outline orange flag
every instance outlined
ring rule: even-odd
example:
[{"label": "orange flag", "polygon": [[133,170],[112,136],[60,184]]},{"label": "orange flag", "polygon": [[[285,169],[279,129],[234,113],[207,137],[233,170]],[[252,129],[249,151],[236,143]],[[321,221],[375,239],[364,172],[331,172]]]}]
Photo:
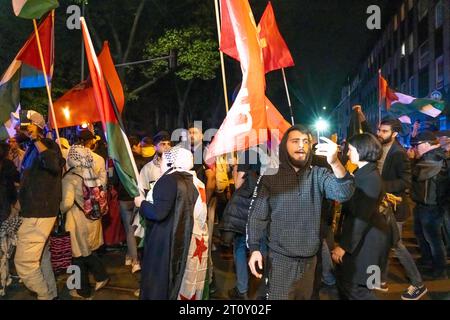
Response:
[{"label": "orange flag", "polygon": [[280,137],[284,134],[285,130],[289,125],[283,124],[283,120],[287,123],[275,108],[265,96],[265,75],[261,49],[254,19],[248,0],[222,0],[222,11],[227,10],[229,15],[241,64],[243,75],[242,85],[233,105],[209,147],[206,157],[206,162],[211,163],[216,156],[236,151],[240,151],[267,142],[269,136],[268,129],[278,129]]},{"label": "orange flag", "polygon": [[228,10],[228,8],[226,4],[226,0],[220,0],[221,7],[220,5],[221,11],[221,30],[220,49],[222,52],[235,59],[239,61],[239,55],[236,46],[235,40],[235,36],[231,22],[230,16]]},{"label": "orange flag", "polygon": [[392,103],[392,101],[394,101],[398,100],[398,98],[393,90],[390,89],[387,81],[379,72],[379,105],[381,105],[384,101],[386,104],[386,110],[389,111],[391,107]]},{"label": "orange flag", "polygon": [[[92,123],[101,121],[100,115],[97,108],[91,80],[87,80],[77,85],[66,93],[54,103],[55,114],[59,128],[79,125],[85,123]],[[102,50],[98,57],[99,62],[105,79],[116,102],[119,113],[122,112],[124,105],[124,95],[122,86],[114,65],[109,49],[109,43],[105,42]]]},{"label": "orange flag", "polygon": [[261,19],[258,27],[260,31],[259,35],[263,52],[265,72],[266,73],[283,68],[295,66],[294,62],[290,52],[282,36],[279,31],[275,18],[274,12],[270,0]]}]

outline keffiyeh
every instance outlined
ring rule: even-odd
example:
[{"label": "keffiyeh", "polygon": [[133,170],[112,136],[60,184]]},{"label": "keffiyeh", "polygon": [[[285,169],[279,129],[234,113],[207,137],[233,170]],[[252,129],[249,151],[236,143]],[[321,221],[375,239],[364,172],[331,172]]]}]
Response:
[{"label": "keffiyeh", "polygon": [[73,145],[69,150],[67,161],[69,168],[80,168],[82,172],[82,175],[85,185],[89,187],[96,187],[101,185],[101,182],[95,174],[93,169],[94,167],[94,162],[91,150],[80,145]]}]

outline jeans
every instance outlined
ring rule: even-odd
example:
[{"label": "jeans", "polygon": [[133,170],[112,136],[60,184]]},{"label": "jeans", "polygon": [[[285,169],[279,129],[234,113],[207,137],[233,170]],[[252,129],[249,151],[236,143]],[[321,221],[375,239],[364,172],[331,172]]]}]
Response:
[{"label": "jeans", "polygon": [[433,273],[444,273],[446,270],[446,251],[443,239],[442,229],[444,221],[444,214],[443,209],[436,206],[427,206],[418,204],[415,209],[414,214],[414,229],[420,249],[423,261],[432,261],[433,269]]},{"label": "jeans", "polygon": [[137,262],[138,260],[137,246],[135,237],[134,233],[135,229],[132,225],[132,221],[131,220],[133,215],[134,203],[133,201],[120,201],[120,212],[123,225],[126,233],[127,247],[127,257],[132,258],[133,262]]},{"label": "jeans", "polygon": [[91,294],[91,288],[89,284],[89,272],[93,275],[96,282],[100,282],[104,281],[108,279],[108,275],[100,259],[94,254],[89,255],[91,256],[85,257],[72,258],[73,265],[80,267],[81,278],[80,285],[80,289],[76,289],[78,294],[84,297],[89,297]]},{"label": "jeans", "polygon": [[[402,233],[404,222],[397,222],[397,226],[399,231],[400,239],[397,245],[397,247],[393,248],[395,257],[398,258],[402,266],[404,267],[406,274],[410,281],[412,285],[417,287],[423,285],[422,278],[420,273],[415,263],[415,262],[410,253],[405,246],[402,241]],[[383,272],[382,278],[382,282],[386,282],[388,273],[388,266],[386,265]]]},{"label": "jeans", "polygon": [[444,218],[444,238],[446,242],[447,252],[448,255],[450,252],[450,209],[446,209],[445,211]]},{"label": "jeans", "polygon": [[[240,293],[244,294],[247,293],[248,289],[249,274],[248,271],[247,250],[246,243],[246,235],[236,234],[234,238],[234,245],[233,247],[234,259],[236,270],[236,287]],[[264,257],[267,251],[266,245],[261,245],[261,252]]]},{"label": "jeans", "polygon": [[327,242],[326,240],[323,240],[322,246],[322,250],[321,254],[322,258],[322,275],[323,281],[326,285],[331,286],[336,284],[336,279],[332,271],[333,269],[333,263],[331,257],[330,251],[328,247]]},{"label": "jeans", "polygon": [[15,256],[15,264],[17,272],[26,287],[30,290],[36,293],[39,300],[51,300],[57,297],[57,288],[51,262],[48,239],[55,223],[56,217],[51,218],[24,218],[21,226],[18,231],[17,235],[18,239]]}]

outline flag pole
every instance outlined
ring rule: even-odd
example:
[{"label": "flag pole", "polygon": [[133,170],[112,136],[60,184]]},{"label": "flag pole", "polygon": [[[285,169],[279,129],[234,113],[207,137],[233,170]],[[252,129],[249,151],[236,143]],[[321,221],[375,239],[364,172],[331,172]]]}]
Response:
[{"label": "flag pole", "polygon": [[[224,59],[223,52],[219,50],[220,55],[221,67],[224,96],[225,101],[226,113],[228,113],[229,109],[229,105],[227,91],[226,76],[225,72]],[[216,19],[218,36],[219,46],[220,44],[221,39],[220,28],[220,24],[219,9],[218,0],[214,0],[215,6]]]},{"label": "flag pole", "polygon": [[292,106],[290,98],[289,90],[288,88],[287,81],[284,68],[281,68],[284,82],[286,93],[287,98],[290,111],[291,119],[292,126],[293,125],[295,125],[293,113]]},{"label": "flag pole", "polygon": [[380,81],[381,77],[381,69],[379,69],[378,72],[378,93],[379,97],[378,106],[378,114],[379,118],[378,125],[379,127],[381,124],[381,106],[382,102],[381,93]]},{"label": "flag pole", "polygon": [[[40,59],[43,72],[48,97],[49,101],[49,105],[52,117],[53,123],[53,127],[55,130],[58,143],[58,144],[61,149],[61,144],[60,139],[59,132],[56,120],[51,93],[49,82],[47,76],[45,62],[41,45],[36,19],[33,19],[33,23],[37,42]],[[52,19],[54,19],[54,10],[52,10]]]}]

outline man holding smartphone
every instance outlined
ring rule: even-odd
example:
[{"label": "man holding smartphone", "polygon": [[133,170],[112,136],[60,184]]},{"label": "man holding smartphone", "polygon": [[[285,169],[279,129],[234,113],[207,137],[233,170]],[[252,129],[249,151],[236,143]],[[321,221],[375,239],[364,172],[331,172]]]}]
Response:
[{"label": "man holding smartphone", "polygon": [[51,264],[48,240],[57,216],[62,196],[62,170],[65,163],[58,145],[50,139],[44,138],[45,121],[42,115],[32,110],[24,110],[18,115],[13,115],[21,121],[20,130],[24,132],[29,140],[27,149],[22,162],[19,198],[21,209],[20,216],[24,219],[18,233],[18,240],[15,257],[15,265],[18,274],[27,288],[36,293],[39,300],[51,300],[57,297],[56,283]]},{"label": "man holding smartphone", "polygon": [[[320,138],[326,142],[318,145],[316,154],[325,156],[332,170],[311,165],[312,157],[312,136],[310,131],[302,126],[294,126],[288,130],[282,140],[280,147],[280,166],[278,172],[274,175],[265,175],[259,178],[250,207],[247,229],[247,245],[251,252],[249,264],[252,274],[259,278],[263,278],[262,269],[267,287],[267,299],[272,300],[310,300],[312,295],[316,265],[316,256],[320,246],[320,224],[323,198],[344,202],[350,199],[354,191],[354,184],[353,179],[338,159],[338,148],[336,144],[325,138]],[[263,257],[260,251],[260,245],[266,235],[269,249],[266,262],[263,267]]]}]

